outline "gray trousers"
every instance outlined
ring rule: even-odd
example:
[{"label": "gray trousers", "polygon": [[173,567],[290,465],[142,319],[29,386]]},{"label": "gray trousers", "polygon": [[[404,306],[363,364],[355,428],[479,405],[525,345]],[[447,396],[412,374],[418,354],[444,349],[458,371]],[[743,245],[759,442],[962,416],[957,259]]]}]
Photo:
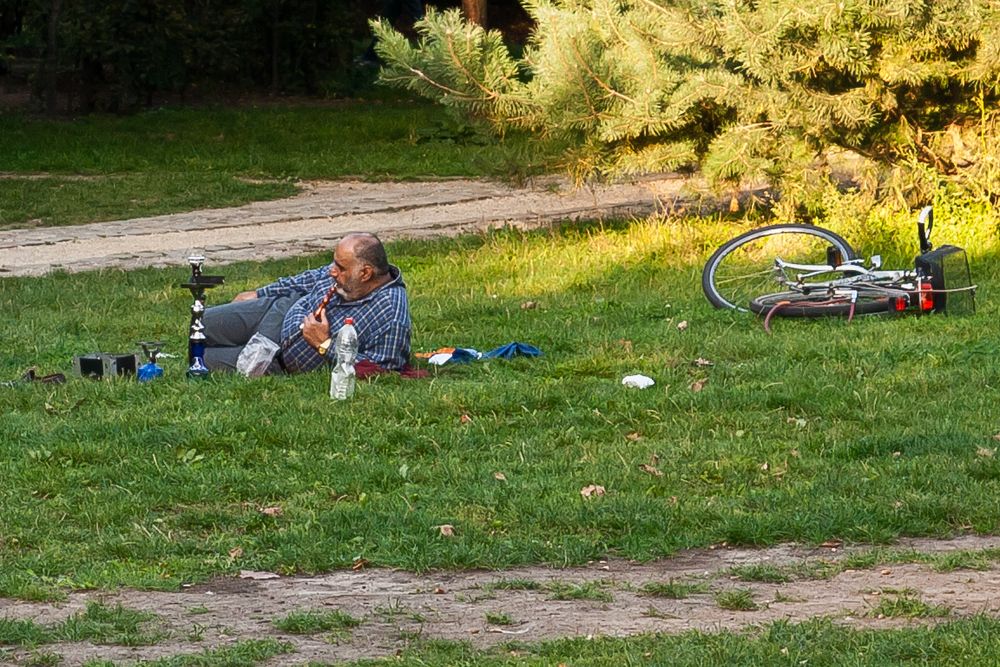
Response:
[{"label": "gray trousers", "polygon": [[[246,343],[258,332],[277,343],[281,343],[281,327],[286,313],[303,294],[295,294],[290,296],[274,297],[264,297],[214,306],[206,309],[202,319],[206,334],[205,364],[211,371],[235,372],[237,360]],[[267,374],[283,374],[279,352],[268,368]]]}]

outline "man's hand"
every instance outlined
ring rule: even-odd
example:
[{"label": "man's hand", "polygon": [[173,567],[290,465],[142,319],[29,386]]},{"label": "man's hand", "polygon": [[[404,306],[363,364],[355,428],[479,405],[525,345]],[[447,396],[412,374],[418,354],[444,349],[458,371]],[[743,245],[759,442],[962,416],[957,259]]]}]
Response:
[{"label": "man's hand", "polygon": [[243,301],[253,300],[258,298],[256,290],[248,290],[250,291],[245,291],[238,294],[232,299],[232,302],[236,302]]},{"label": "man's hand", "polygon": [[330,326],[326,316],[325,309],[320,309],[320,318],[317,320],[312,313],[307,314],[303,319],[302,328],[303,337],[312,347],[316,348],[323,342],[331,337]]}]

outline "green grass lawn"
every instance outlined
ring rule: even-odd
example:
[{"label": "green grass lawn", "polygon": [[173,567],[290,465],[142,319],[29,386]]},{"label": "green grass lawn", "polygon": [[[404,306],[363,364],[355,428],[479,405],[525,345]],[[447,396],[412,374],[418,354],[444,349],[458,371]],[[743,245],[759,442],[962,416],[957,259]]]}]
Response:
[{"label": "green grass lawn", "polygon": [[492,667],[529,667],[562,664],[584,667],[616,667],[622,665],[719,666],[742,665],[816,665],[820,666],[949,665],[994,664],[1000,648],[996,635],[1000,625],[996,619],[978,617],[933,627],[886,630],[855,630],[825,618],[800,624],[777,622],[752,632],[688,633],[677,636],[651,635],[627,638],[572,639],[532,644],[510,642],[489,650],[475,650],[466,644],[438,641],[423,642],[395,657],[351,663],[359,666],[398,665],[402,667],[433,665]]},{"label": "green grass lawn", "polygon": [[[988,298],[998,278],[996,257],[974,254],[973,272],[982,289],[976,316],[775,322],[772,336],[750,315],[712,310],[699,291],[699,266],[718,240],[734,231],[713,220],[570,226],[548,233],[501,232],[452,240],[392,243],[389,251],[409,283],[417,351],[455,344],[485,350],[516,339],[542,348],[543,357],[444,367],[423,381],[384,377],[362,384],[351,402],[330,403],[324,373],[250,380],[219,375],[200,383],[183,378],[190,294],[175,285],[187,276],[183,268],[0,279],[0,378],[15,378],[27,367],[68,372],[76,354],[133,351],[137,340],[161,338],[179,358],[164,361],[166,376],[153,384],[75,379],[63,386],[31,385],[0,389],[0,596],[45,597],[62,587],[169,587],[240,569],[313,572],[349,566],[357,559],[402,568],[495,567],[525,563],[573,564],[608,555],[645,560],[712,543],[763,545],[789,540],[886,543],[899,536],[995,532],[1000,521],[1000,464],[995,389],[1000,382],[996,304]],[[210,304],[266,281],[328,260],[318,257],[205,268],[226,275],[227,285],[209,292]],[[650,375],[657,384],[648,390],[625,389],[619,380],[632,372]],[[585,499],[579,491],[600,484],[607,493]],[[886,264],[912,260],[906,248]],[[442,524],[454,525],[454,537],[441,536]]]},{"label": "green grass lawn", "polygon": [[231,109],[160,109],[126,117],[97,115],[71,120],[53,120],[14,114],[0,115],[0,228],[75,224],[240,204],[294,194],[296,180],[348,178],[377,179],[408,179],[446,177],[506,176],[531,172],[539,160],[527,143],[514,137],[500,144],[483,133],[451,120],[441,108],[420,102],[390,99],[346,102],[340,105]]}]

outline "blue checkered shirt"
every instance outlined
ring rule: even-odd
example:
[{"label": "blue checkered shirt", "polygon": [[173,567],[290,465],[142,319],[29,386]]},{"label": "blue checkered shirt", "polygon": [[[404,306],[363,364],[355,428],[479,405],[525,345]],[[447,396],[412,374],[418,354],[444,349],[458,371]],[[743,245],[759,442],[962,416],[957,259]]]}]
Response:
[{"label": "blue checkered shirt", "polygon": [[[398,267],[390,266],[391,280],[370,294],[356,301],[346,302],[336,293],[326,307],[326,314],[331,327],[331,336],[335,338],[346,317],[353,318],[359,341],[359,360],[368,360],[390,370],[400,370],[409,362],[411,325],[405,284]],[[313,370],[324,364],[324,359],[302,336],[300,326],[306,315],[312,313],[327,294],[333,283],[329,265],[289,277],[282,278],[257,290],[258,297],[302,295],[285,314],[282,325],[280,342],[282,362],[287,372],[303,372]]]}]

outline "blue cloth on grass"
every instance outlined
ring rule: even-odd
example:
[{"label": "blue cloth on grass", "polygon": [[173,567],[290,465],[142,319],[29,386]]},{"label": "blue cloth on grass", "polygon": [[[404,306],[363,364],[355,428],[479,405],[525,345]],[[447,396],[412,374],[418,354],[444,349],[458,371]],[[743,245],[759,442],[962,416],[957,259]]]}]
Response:
[{"label": "blue cloth on grass", "polygon": [[498,358],[511,359],[517,356],[538,356],[542,353],[539,349],[531,345],[518,342],[513,342],[501,346],[482,354],[482,358]]}]

